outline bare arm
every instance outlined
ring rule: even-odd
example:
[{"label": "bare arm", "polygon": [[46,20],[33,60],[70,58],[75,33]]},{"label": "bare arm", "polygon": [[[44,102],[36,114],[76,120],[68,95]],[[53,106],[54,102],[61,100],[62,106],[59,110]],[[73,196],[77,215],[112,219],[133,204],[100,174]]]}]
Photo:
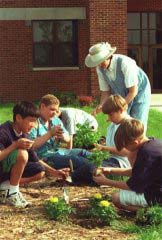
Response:
[{"label": "bare arm", "polygon": [[0,152],[0,161],[1,161],[5,158],[13,151],[16,149],[24,149],[26,150],[31,148],[33,144],[33,141],[29,139],[25,138],[22,138],[18,139],[19,140],[13,142],[10,146],[1,151]]},{"label": "bare arm", "polygon": [[116,181],[108,179],[103,175],[98,175],[100,176],[93,177],[93,179],[97,184],[102,185],[106,185],[117,188],[125,190],[130,190],[130,189],[127,184],[126,182],[120,181]]},{"label": "bare arm", "polygon": [[117,168],[105,167],[103,168],[102,169],[103,173],[108,174],[112,174],[122,176],[126,176],[130,177],[132,174],[132,168]]},{"label": "bare arm", "polygon": [[113,154],[115,154],[121,156],[128,156],[129,155],[129,151],[126,149],[125,148],[120,151],[117,150],[116,147],[110,146],[106,146],[98,144],[95,144],[95,147],[99,150],[103,151],[107,151]]},{"label": "bare arm", "polygon": [[102,106],[106,100],[110,95],[111,94],[110,91],[101,91],[100,102],[100,103],[94,110],[92,114],[95,116],[100,112],[102,111]]},{"label": "bare arm", "polygon": [[56,178],[66,179],[66,178],[69,174],[70,169],[67,168],[63,169],[57,170],[53,168],[47,164],[42,160],[38,161],[42,164],[40,165],[43,165],[47,173],[52,176]]},{"label": "bare arm", "polygon": [[134,99],[137,94],[137,86],[136,85],[131,87],[130,86],[129,91],[126,97],[125,98],[125,99],[128,105],[133,99]]},{"label": "bare arm", "polygon": [[70,135],[70,140],[67,144],[67,148],[70,149],[74,148],[73,147],[73,135]]},{"label": "bare arm", "polygon": [[64,138],[63,134],[63,130],[61,129],[60,125],[56,125],[58,126],[55,126],[48,131],[47,133],[42,136],[40,136],[34,139],[34,142],[32,148],[35,149],[39,148],[41,146],[52,137],[54,137],[54,136],[59,139],[63,139]]},{"label": "bare arm", "polygon": [[0,152],[0,161],[1,161],[9,155],[13,150],[17,149],[17,143],[15,142],[13,142],[10,146],[1,151]]}]

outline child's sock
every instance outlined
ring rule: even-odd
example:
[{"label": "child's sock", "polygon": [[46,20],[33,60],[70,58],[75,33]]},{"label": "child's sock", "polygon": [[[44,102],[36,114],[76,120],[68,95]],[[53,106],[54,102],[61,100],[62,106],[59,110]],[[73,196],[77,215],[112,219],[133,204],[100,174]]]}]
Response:
[{"label": "child's sock", "polygon": [[6,181],[5,181],[0,184],[0,188],[1,190],[5,190],[10,188],[10,181],[8,180]]},{"label": "child's sock", "polygon": [[9,195],[13,194],[14,193],[19,192],[19,185],[13,186],[15,185],[10,185],[9,190]]}]

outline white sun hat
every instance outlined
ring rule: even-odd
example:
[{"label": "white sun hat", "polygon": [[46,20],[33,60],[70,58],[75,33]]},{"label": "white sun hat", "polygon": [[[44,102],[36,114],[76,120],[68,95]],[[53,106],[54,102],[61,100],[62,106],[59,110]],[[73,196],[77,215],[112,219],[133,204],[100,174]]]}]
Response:
[{"label": "white sun hat", "polygon": [[86,57],[85,60],[85,65],[90,68],[98,66],[98,65],[113,55],[117,48],[115,47],[111,47],[111,45],[107,42],[101,42],[96,44],[91,47],[90,46],[89,53]]}]

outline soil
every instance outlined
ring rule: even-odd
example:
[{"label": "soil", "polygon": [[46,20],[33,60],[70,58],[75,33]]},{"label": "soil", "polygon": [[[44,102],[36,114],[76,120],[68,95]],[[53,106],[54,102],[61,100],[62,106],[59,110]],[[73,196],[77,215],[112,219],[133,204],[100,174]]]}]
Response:
[{"label": "soil", "polygon": [[[131,239],[134,235],[125,234],[116,230],[114,230],[110,227],[104,226],[95,219],[86,219],[81,217],[81,213],[86,209],[88,198],[98,192],[104,195],[109,195],[113,189],[108,188],[104,188],[85,186],[69,186],[59,182],[55,182],[47,178],[38,183],[32,183],[25,187],[21,187],[21,191],[26,199],[32,203],[31,207],[24,209],[17,209],[13,207],[5,205],[0,205],[0,239],[7,240],[31,240],[35,239],[40,240],[79,240],[109,240],[113,239],[118,240],[118,239],[123,240]],[[45,200],[52,196],[63,196],[63,186],[65,186],[70,198],[70,204],[77,209],[76,214],[71,215],[69,222],[63,223],[55,221],[49,220],[45,213],[44,204]]]}]

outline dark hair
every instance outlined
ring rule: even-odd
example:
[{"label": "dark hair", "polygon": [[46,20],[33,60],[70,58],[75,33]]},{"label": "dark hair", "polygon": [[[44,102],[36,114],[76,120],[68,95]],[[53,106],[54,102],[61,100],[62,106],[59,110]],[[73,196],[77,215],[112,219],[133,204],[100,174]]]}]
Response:
[{"label": "dark hair", "polygon": [[117,150],[120,151],[133,141],[137,139],[139,139],[143,137],[144,131],[144,127],[143,123],[138,120],[134,119],[126,119],[128,120],[123,120],[117,130],[115,134],[114,140]]},{"label": "dark hair", "polygon": [[128,105],[126,101],[123,97],[118,94],[113,94],[115,95],[110,95],[104,103],[102,107],[102,112],[105,114],[111,114],[113,112],[118,112],[120,110],[124,111],[124,110],[126,111],[128,107]]},{"label": "dark hair", "polygon": [[21,116],[23,119],[30,116],[30,117],[34,117],[38,118],[40,116],[39,111],[35,105],[31,102],[23,101],[19,102],[13,107],[13,121],[17,120],[16,119],[16,115],[19,115],[17,114],[21,115]]}]

